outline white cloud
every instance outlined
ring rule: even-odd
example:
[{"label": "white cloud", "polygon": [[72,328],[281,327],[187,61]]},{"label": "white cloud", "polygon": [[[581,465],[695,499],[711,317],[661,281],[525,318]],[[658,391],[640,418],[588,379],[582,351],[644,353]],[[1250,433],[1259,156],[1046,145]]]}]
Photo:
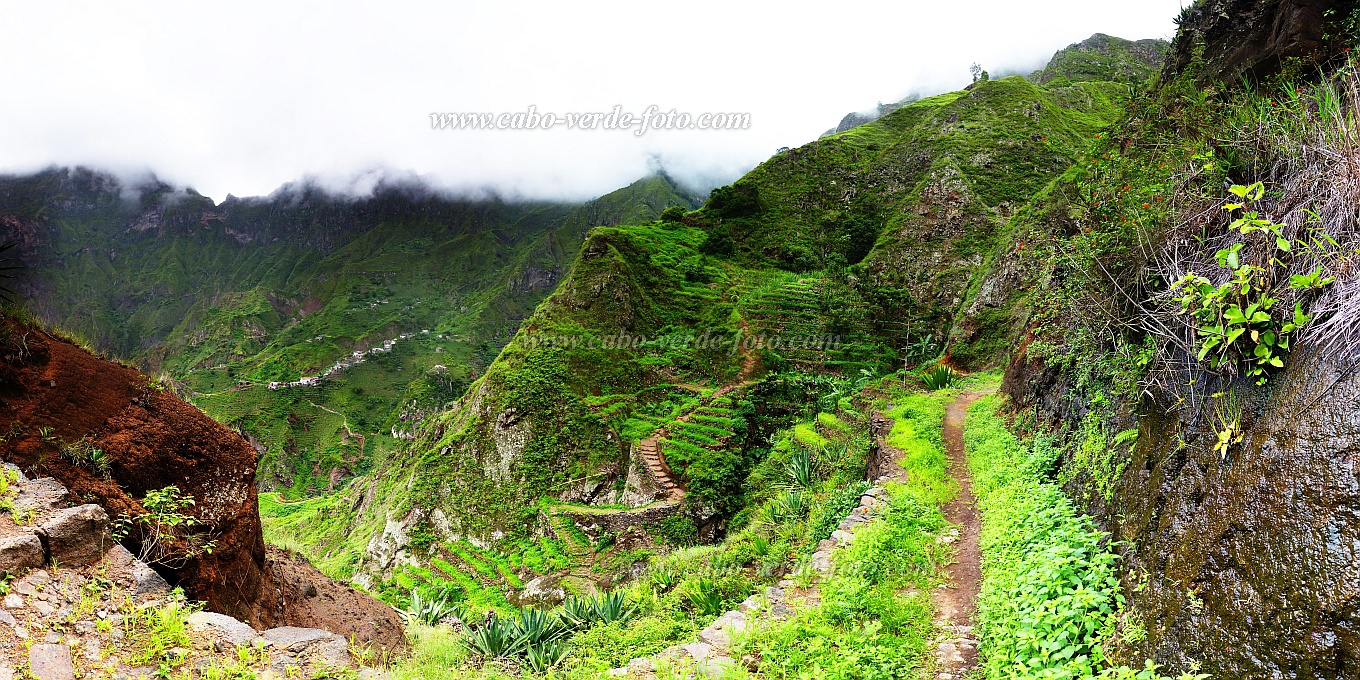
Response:
[{"label": "white cloud", "polygon": [[[335,186],[363,186],[355,177],[383,172],[419,176],[446,187],[488,187],[529,197],[581,198],[602,194],[641,176],[655,156],[682,175],[730,180],[784,146],[799,146],[838,122],[843,114],[916,91],[938,92],[962,87],[974,60],[995,72],[1038,67],[1056,50],[1099,31],[1132,39],[1171,36],[1182,0],[1005,2],[992,0],[802,3],[683,2],[350,2],[123,3],[2,0],[0,12],[0,171],[29,171],[53,164],[83,164],[125,172],[147,171],[212,196],[264,194],[291,180],[313,175]],[[641,111],[650,105],[686,112],[750,112],[749,131],[655,131],[640,137],[622,131],[433,131],[428,114],[438,111],[520,112],[530,105],[553,112]]]}]

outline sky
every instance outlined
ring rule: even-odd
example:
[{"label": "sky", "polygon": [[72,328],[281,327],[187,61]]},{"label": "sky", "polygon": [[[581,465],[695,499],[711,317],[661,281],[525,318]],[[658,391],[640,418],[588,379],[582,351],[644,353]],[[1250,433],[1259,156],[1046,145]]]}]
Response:
[{"label": "sky", "polygon": [[[135,178],[149,173],[212,197],[266,195],[288,182],[306,179],[338,191],[365,193],[380,179],[417,179],[443,189],[537,199],[588,199],[625,185],[658,167],[699,188],[729,183],[777,151],[814,140],[848,113],[906,97],[955,90],[967,84],[972,62],[997,73],[1039,69],[1055,51],[1098,32],[1134,39],[1171,37],[1183,0],[994,0],[746,3],[735,0],[561,2],[246,1],[133,3],[0,0],[0,172],[28,172],[56,165],[84,165]],[[523,113],[530,107],[557,115],[621,111],[637,116],[653,105],[661,112],[750,114],[747,129],[698,130],[574,129],[435,129],[431,113]]]}]

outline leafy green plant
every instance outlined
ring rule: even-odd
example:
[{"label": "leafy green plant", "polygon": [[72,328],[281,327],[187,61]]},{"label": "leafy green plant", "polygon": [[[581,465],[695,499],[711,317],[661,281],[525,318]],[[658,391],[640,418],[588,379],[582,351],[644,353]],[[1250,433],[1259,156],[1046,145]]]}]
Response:
[{"label": "leafy green plant", "polygon": [[857,507],[861,497],[870,487],[869,483],[862,480],[837,489],[814,511],[809,521],[808,534],[810,540],[815,542],[829,538],[841,521]]},{"label": "leafy green plant", "polygon": [[1220,455],[1220,459],[1225,459],[1232,447],[1242,442],[1244,437],[1241,424],[1242,406],[1236,393],[1219,393],[1214,395],[1218,399],[1212,410],[1213,424],[1216,437],[1214,451]]},{"label": "leafy green plant", "polygon": [[920,377],[924,385],[930,390],[935,391],[946,389],[954,385],[958,378],[958,374],[953,369],[946,365],[942,364],[936,364],[931,368],[927,369],[921,373]]},{"label": "leafy green plant", "polygon": [[[1272,238],[1276,252],[1262,265],[1242,261],[1243,242],[1216,251],[1218,266],[1230,273],[1228,280],[1216,286],[1208,277],[1190,272],[1173,283],[1183,312],[1193,318],[1197,337],[1197,359],[1208,363],[1215,370],[1244,364],[1248,376],[1260,384],[1266,383],[1268,370],[1283,368],[1283,356],[1290,348],[1292,336],[1311,322],[1312,316],[1304,312],[1301,301],[1296,302],[1291,316],[1281,320],[1273,314],[1276,304],[1275,279],[1286,266],[1276,255],[1292,253],[1296,245],[1285,237],[1281,226],[1249,208],[1264,195],[1264,185],[1259,182],[1249,186],[1233,185],[1229,191],[1242,201],[1225,205],[1224,210],[1243,212],[1230,226],[1245,236],[1262,231]],[[1317,267],[1312,272],[1290,276],[1288,288],[1298,290],[1318,290],[1332,283],[1335,278],[1325,276],[1322,267]]]},{"label": "leafy green plant", "polygon": [[143,562],[176,568],[201,555],[211,554],[216,542],[209,539],[205,523],[186,511],[195,505],[193,498],[182,493],[176,485],[148,492],[141,502],[145,512],[131,516],[121,516],[115,523],[113,533],[115,540],[120,540],[135,531],[140,541],[138,557]]},{"label": "leafy green plant", "polygon": [[725,599],[713,581],[708,578],[700,578],[690,584],[685,593],[685,597],[692,610],[703,616],[715,616],[725,612]]},{"label": "leafy green plant", "polygon": [[112,459],[100,449],[93,446],[92,442],[88,437],[84,437],[75,443],[65,444],[60,454],[74,465],[88,469],[106,479],[110,477],[112,470]]},{"label": "leafy green plant", "polygon": [[811,453],[808,449],[801,447],[796,447],[785,470],[786,483],[785,488],[794,491],[809,490],[816,486],[818,482],[814,461]]},{"label": "leafy green plant", "polygon": [[593,551],[598,554],[606,551],[614,545],[616,541],[615,535],[607,533],[601,534],[594,547]]}]

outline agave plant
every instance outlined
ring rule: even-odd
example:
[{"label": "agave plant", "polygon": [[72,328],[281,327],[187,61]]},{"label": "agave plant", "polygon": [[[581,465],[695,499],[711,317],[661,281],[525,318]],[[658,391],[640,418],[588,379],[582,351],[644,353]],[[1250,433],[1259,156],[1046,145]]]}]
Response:
[{"label": "agave plant", "polygon": [[605,624],[617,621],[627,621],[636,611],[637,607],[628,602],[626,594],[622,591],[615,591],[596,597],[593,603],[595,621]]},{"label": "agave plant", "polygon": [[768,538],[762,534],[756,533],[751,536],[751,542],[752,552],[754,556],[762,558],[768,555],[770,551],[770,542]]},{"label": "agave plant", "polygon": [[507,658],[515,656],[524,650],[525,640],[519,636],[517,627],[513,621],[502,620],[494,614],[487,622],[464,635],[461,641],[463,645],[470,653],[487,658]]},{"label": "agave plant", "polygon": [[791,490],[803,490],[810,489],[818,482],[812,455],[807,449],[799,447],[794,451],[785,471],[787,481],[785,487]]},{"label": "agave plant", "polygon": [[567,625],[577,629],[588,627],[594,619],[594,606],[592,600],[569,595],[559,607],[561,620]]},{"label": "agave plant", "polygon": [[770,501],[768,514],[773,524],[784,524],[799,521],[805,516],[808,506],[806,497],[802,491],[789,491]]},{"label": "agave plant", "polygon": [[700,578],[691,585],[684,595],[694,611],[704,616],[714,616],[722,613],[725,608],[724,598],[713,581],[707,578]]},{"label": "agave plant", "polygon": [[681,580],[679,576],[674,570],[664,567],[659,567],[651,571],[650,576],[650,580],[655,591],[662,592],[666,592],[675,587]]},{"label": "agave plant", "polygon": [[958,380],[958,374],[952,369],[946,365],[937,363],[934,367],[925,371],[921,375],[921,379],[927,388],[934,390],[938,390],[945,389],[952,386]]},{"label": "agave plant", "polygon": [[531,608],[520,609],[518,616],[509,622],[516,636],[521,639],[526,647],[531,647],[557,640],[571,632],[569,627],[555,614]]},{"label": "agave plant", "polygon": [[559,664],[566,655],[566,646],[557,641],[546,641],[536,645],[530,645],[526,648],[525,659],[526,666],[535,674],[544,674],[551,668]]},{"label": "agave plant", "polygon": [[417,588],[413,588],[411,592],[411,605],[407,611],[402,614],[409,620],[418,620],[429,625],[436,625],[444,618],[450,616],[463,620],[464,613],[459,605],[451,601],[447,594],[434,597],[423,596]]}]

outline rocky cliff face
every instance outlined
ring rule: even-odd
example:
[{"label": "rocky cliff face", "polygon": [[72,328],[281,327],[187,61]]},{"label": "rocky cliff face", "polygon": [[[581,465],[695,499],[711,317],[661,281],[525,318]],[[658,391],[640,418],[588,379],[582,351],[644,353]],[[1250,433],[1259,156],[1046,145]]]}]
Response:
[{"label": "rocky cliff face", "polygon": [[1171,56],[1164,67],[1167,75],[1181,73],[1199,57],[1207,67],[1198,75],[1201,82],[1237,83],[1244,75],[1257,80],[1276,72],[1285,60],[1298,60],[1302,66],[1310,66],[1330,60],[1343,52],[1357,37],[1354,13],[1360,4],[1352,1],[1322,0],[1210,0],[1196,3],[1182,14]]},{"label": "rocky cliff face", "polygon": [[[1354,185],[1343,179],[1360,158],[1354,146],[1334,148],[1293,134],[1282,143],[1258,144],[1254,132],[1204,114],[1187,114],[1186,85],[1277,72],[1285,58],[1321,65],[1342,48],[1328,38],[1334,18],[1350,17],[1353,2],[1206,2],[1187,10],[1160,88],[1132,110],[1086,169],[1058,182],[1034,202],[993,267],[992,279],[1004,297],[1039,300],[1009,365],[1004,388],[1020,412],[1047,422],[1072,444],[1057,475],[1123,545],[1125,584],[1135,624],[1146,632],[1126,643],[1128,650],[1179,670],[1198,669],[1223,678],[1350,678],[1360,669],[1360,573],[1355,567],[1360,535],[1360,346],[1355,341],[1352,305],[1356,305]],[[1195,360],[1195,330],[1182,350],[1156,325],[1177,317],[1158,314],[1168,283],[1148,278],[1165,266],[1220,276],[1211,263],[1216,249],[1240,240],[1221,204],[1203,197],[1219,195],[1227,183],[1265,181],[1273,193],[1261,212],[1294,234],[1326,232],[1339,243],[1333,287],[1300,301],[1312,307],[1320,332],[1302,335],[1282,365],[1263,382]],[[1145,259],[1107,256],[1082,260],[1082,249],[1131,222],[1142,225]],[[1242,151],[1222,166],[1193,164],[1226,148]],[[1238,85],[1209,106],[1231,108],[1248,85]],[[1052,242],[1052,259],[1027,256],[1026,242],[1043,251]],[[1306,157],[1309,145],[1331,149],[1325,159]],[[1303,228],[1306,209],[1319,213],[1309,232]],[[1305,71],[1304,92],[1322,85]],[[1045,307],[1043,301],[1065,297],[1067,306]],[[1306,118],[1314,108],[1281,113]],[[1158,201],[1176,206],[1157,216]]]},{"label": "rocky cliff face", "polygon": [[[227,613],[265,628],[297,621],[316,622],[318,601],[306,593],[334,583],[309,566],[301,567],[286,559],[268,559],[261,531],[254,480],[257,455],[249,443],[137,371],[99,357],[31,325],[6,317],[0,321],[0,421],[11,423],[0,449],[0,457],[30,473],[53,477],[76,498],[88,501],[108,517],[123,518],[143,514],[146,494],[172,485],[195,501],[190,511],[205,527],[204,537],[214,542],[213,551],[184,560],[169,560],[160,567],[173,584],[182,586],[190,597],[206,601],[210,609]],[[349,624],[340,621],[341,632],[394,647],[401,644],[401,625],[393,611],[368,597],[354,594]],[[142,539],[134,530],[126,540],[136,549]],[[274,567],[279,560],[290,564],[287,570]]]}]

